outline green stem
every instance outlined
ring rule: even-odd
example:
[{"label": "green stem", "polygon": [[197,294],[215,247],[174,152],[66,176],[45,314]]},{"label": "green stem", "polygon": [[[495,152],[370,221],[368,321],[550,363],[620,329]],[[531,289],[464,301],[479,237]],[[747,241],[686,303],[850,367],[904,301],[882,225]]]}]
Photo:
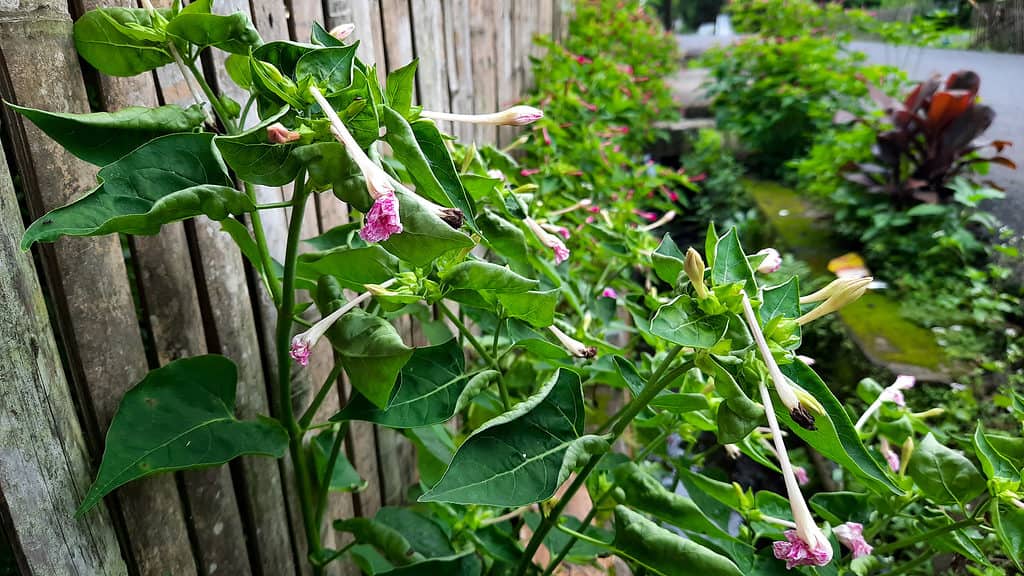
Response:
[{"label": "green stem", "polygon": [[935,552],[928,550],[916,557],[891,571],[886,573],[886,576],[895,576],[909,572],[931,559]]},{"label": "green stem", "polygon": [[[267,241],[261,218],[258,210],[249,214],[253,230],[254,239],[258,247],[262,265],[264,278],[275,304],[281,302],[282,290],[274,270],[273,262],[269,252]],[[254,187],[250,182],[243,181],[246,194],[252,202],[256,204],[256,195]],[[300,220],[303,212],[299,210]],[[292,215],[296,214],[293,208]]]},{"label": "green stem", "polygon": [[333,552],[330,556],[327,557],[318,564],[314,564],[314,567],[319,569],[322,571],[323,567],[338,559],[342,556],[358,543],[360,541],[354,540],[342,548]]},{"label": "green stem", "polygon": [[329,489],[334,470],[340,454],[344,439],[347,435],[349,424],[347,420],[336,427],[331,451],[329,455],[326,468],[318,486],[318,492],[316,500],[316,517],[318,524],[323,518],[329,498]]},{"label": "green stem", "polygon": [[472,346],[487,364],[497,369],[497,364],[493,358],[486,349],[476,338],[464,323],[446,306],[442,303],[439,307],[444,315],[455,325],[461,334]]},{"label": "green stem", "polygon": [[[588,476],[598,465],[607,451],[591,456],[574,480],[552,508],[550,513],[538,527],[531,538],[515,572],[516,576],[523,576],[532,564],[532,559],[540,545],[577,491],[584,485]],[[611,446],[625,431],[635,417],[673,380],[663,377],[668,367],[682,351],[682,346],[675,346],[669,353],[647,383],[639,396],[629,403],[614,417],[615,423],[611,430],[609,442]],[[687,362],[684,366],[693,365]]]},{"label": "green stem", "polygon": [[256,98],[256,94],[250,94],[250,95],[242,109],[241,113],[239,117],[239,125],[244,125],[245,121],[248,116],[251,106],[255,102]]},{"label": "green stem", "polygon": [[196,66],[194,60],[188,60],[184,63],[188,68],[204,93],[216,114],[228,133],[233,135],[237,130],[237,126],[230,118],[223,106],[220,100],[206,81],[204,76]]},{"label": "green stem", "polygon": [[611,543],[605,542],[602,541],[571,529],[559,523],[556,526],[559,530],[570,536],[574,540],[580,540],[599,546],[607,548],[607,547],[611,547]]},{"label": "green stem", "polygon": [[[663,374],[667,385],[684,373],[693,367],[689,363],[678,366],[666,375],[664,373],[664,368],[673,360],[668,358],[667,362],[662,363],[658,370],[651,377],[647,382],[652,382],[662,378]],[[610,417],[607,421],[602,424],[597,433],[602,434],[607,433],[612,427],[617,420],[625,411],[620,411]]]},{"label": "green stem", "polygon": [[262,204],[257,204],[255,207],[257,211],[263,210],[292,207],[292,201],[282,201],[282,202],[278,202]]},{"label": "green stem", "polygon": [[[591,508],[588,513],[580,522],[579,530],[585,532],[597,515],[601,505],[612,493],[615,487],[614,482],[594,501]],[[542,576],[550,576],[570,552],[577,538],[570,533],[570,539],[563,546],[555,558],[549,563]],[[647,455],[661,444],[669,434],[669,430],[666,428],[660,432],[658,436],[654,439],[637,455],[636,459],[641,462],[645,459]]]},{"label": "green stem", "polygon": [[297,480],[298,493],[310,555],[316,558],[321,550],[319,523],[314,512],[312,479],[302,441],[303,433],[296,420],[292,403],[291,360],[290,353],[292,322],[292,312],[295,302],[295,275],[299,243],[302,227],[302,214],[308,197],[305,188],[305,171],[301,170],[296,179],[293,197],[295,208],[289,226],[286,247],[282,291],[278,309],[275,341],[278,361],[278,390],[280,420],[289,434],[289,450]]},{"label": "green stem", "polygon": [[330,373],[322,385],[311,403],[300,418],[298,423],[301,430],[306,430],[309,426],[327,395],[333,389],[341,373],[342,367],[341,363],[336,360]]},{"label": "green stem", "polygon": [[980,523],[979,519],[969,518],[954,523],[932,529],[928,531],[898,540],[892,543],[881,546],[875,548],[874,554],[881,555],[889,553],[923,541],[929,540],[937,536],[951,531],[974,526]]}]

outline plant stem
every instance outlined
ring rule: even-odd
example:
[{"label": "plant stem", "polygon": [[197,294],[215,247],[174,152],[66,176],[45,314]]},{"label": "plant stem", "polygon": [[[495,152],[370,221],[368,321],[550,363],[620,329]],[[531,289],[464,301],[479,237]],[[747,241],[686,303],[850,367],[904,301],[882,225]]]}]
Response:
[{"label": "plant stem", "polygon": [[[531,538],[515,572],[516,576],[523,576],[532,564],[532,559],[543,540],[553,527],[573,496],[585,483],[587,478],[608,451],[592,455],[562,496],[552,508],[550,513],[538,527]],[[639,396],[625,406],[614,419],[615,423],[611,431],[608,444],[612,445],[625,431],[635,417],[673,380],[663,377],[668,367],[682,351],[682,346],[675,346],[669,353],[647,383]]]},{"label": "plant stem", "polygon": [[918,534],[901,539],[889,544],[881,546],[875,548],[874,554],[879,555],[886,554],[905,547],[924,541],[953,530],[974,526],[980,523],[980,520],[973,518],[968,518]]},{"label": "plant stem", "polygon": [[326,399],[327,395],[333,388],[341,374],[342,366],[336,357],[335,363],[329,375],[321,386],[313,400],[300,418],[298,422],[300,429],[304,431],[307,429],[322,403]]},{"label": "plant stem", "polygon": [[[664,375],[667,384],[672,382],[682,374],[691,369],[692,365],[688,364],[684,364],[677,367],[670,372]],[[602,424],[597,433],[600,434],[607,433],[611,428],[619,417],[624,413],[621,411],[612,416]],[[650,382],[662,377],[664,373],[663,369],[668,363],[664,363],[659,367],[659,371],[652,375]]]},{"label": "plant stem", "polygon": [[263,210],[292,207],[292,201],[283,201],[281,202],[277,202],[262,204],[258,204],[255,206],[256,210]]},{"label": "plant stem", "polygon": [[317,557],[321,549],[319,523],[314,513],[312,480],[302,441],[303,433],[296,420],[292,403],[291,360],[290,353],[292,316],[295,300],[295,275],[298,247],[302,226],[302,214],[308,197],[305,188],[305,171],[301,170],[295,181],[293,200],[295,208],[289,225],[281,296],[278,309],[275,341],[278,361],[278,391],[280,420],[289,434],[289,450],[297,480],[297,488],[310,557]]},{"label": "plant stem", "polygon": [[216,114],[228,133],[235,133],[237,129],[236,125],[230,118],[223,106],[220,100],[206,81],[203,75],[196,66],[194,61],[183,62],[189,69],[205,95]]},{"label": "plant stem", "polygon": [[318,524],[323,518],[329,498],[329,490],[334,468],[338,460],[344,439],[347,435],[349,426],[349,422],[345,421],[336,427],[332,447],[323,476],[320,480],[316,502],[316,519]]},{"label": "plant stem", "polygon": [[[472,346],[487,364],[499,372],[497,380],[497,384],[501,401],[504,411],[508,411],[511,407],[511,402],[507,387],[504,381],[497,363],[494,358],[476,338],[465,324],[442,302],[439,307],[444,315],[456,326],[460,333]],[[496,345],[497,333],[496,331],[495,343]]]},{"label": "plant stem", "polygon": [[[281,303],[282,290],[275,273],[272,259],[270,255],[265,233],[259,211],[255,211],[250,214],[250,219],[253,231],[254,239],[257,245],[261,260],[265,280],[272,297],[275,303]],[[256,193],[253,185],[247,181],[243,181],[245,191],[250,200],[256,204]],[[303,212],[299,210],[300,220]],[[293,208],[292,215],[296,214]]]},{"label": "plant stem", "polygon": [[561,524],[557,524],[556,527],[561,531],[568,535],[575,540],[579,540],[603,547],[610,547],[612,543],[604,542],[602,541],[571,529]]}]

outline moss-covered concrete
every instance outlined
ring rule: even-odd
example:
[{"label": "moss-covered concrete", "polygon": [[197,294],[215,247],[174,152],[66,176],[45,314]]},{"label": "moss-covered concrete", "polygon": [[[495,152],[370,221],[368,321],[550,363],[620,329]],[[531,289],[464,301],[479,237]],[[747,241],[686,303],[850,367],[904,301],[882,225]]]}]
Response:
[{"label": "moss-covered concrete", "polygon": [[[869,359],[884,366],[894,372],[912,374],[922,379],[937,381],[949,380],[949,361],[930,330],[917,325],[902,317],[899,304],[880,292],[870,292],[840,312],[840,317],[850,335]],[[830,260],[849,251],[838,243],[829,230],[830,219],[793,190],[774,182],[747,180],[745,186],[769,222],[781,246],[808,264],[816,274],[828,274],[827,265]]]}]

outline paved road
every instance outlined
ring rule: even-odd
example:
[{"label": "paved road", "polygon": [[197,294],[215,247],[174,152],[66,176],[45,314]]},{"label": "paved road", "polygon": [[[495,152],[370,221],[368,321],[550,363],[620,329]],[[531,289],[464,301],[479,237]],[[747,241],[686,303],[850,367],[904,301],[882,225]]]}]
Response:
[{"label": "paved road", "polygon": [[[1010,140],[1016,145],[1003,152],[1021,167],[1015,171],[999,166],[993,166],[989,177],[1006,190],[1007,199],[990,208],[1002,221],[1020,232],[1024,232],[1024,55],[1016,55],[887,45],[874,42],[852,42],[851,48],[866,53],[870,62],[894,65],[906,70],[911,79],[922,80],[936,73],[945,75],[960,69],[972,69],[981,76],[981,99],[996,110],[996,120],[984,138]],[[678,37],[680,47],[689,55],[698,54],[712,45],[728,43],[736,38],[717,38],[686,35]]]}]

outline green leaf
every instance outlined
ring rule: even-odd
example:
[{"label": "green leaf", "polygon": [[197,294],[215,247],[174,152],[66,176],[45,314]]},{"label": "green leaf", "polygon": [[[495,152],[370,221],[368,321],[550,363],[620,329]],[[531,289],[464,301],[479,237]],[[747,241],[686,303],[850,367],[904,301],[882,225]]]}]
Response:
[{"label": "green leaf", "polygon": [[716,415],[717,435],[719,443],[724,444],[732,444],[739,443],[745,439],[761,422],[760,418],[750,418],[740,413],[729,402],[720,404]]},{"label": "green leaf", "polygon": [[94,236],[115,232],[145,235],[157,233],[163,224],[203,214],[220,221],[230,215],[254,211],[254,206],[245,194],[234,189],[222,161],[211,144],[212,133],[182,133],[164,136],[156,139],[100,170],[98,176],[101,184],[79,200],[51,211],[30,226],[23,237],[22,247],[27,250],[34,242],[52,241],[62,236]]},{"label": "green leaf", "polygon": [[417,449],[417,465],[422,483],[428,487],[435,485],[441,478],[455,451],[455,446],[447,429],[441,424],[419,428],[407,429],[403,431]]},{"label": "green leaf", "polygon": [[74,155],[97,166],[106,166],[153,139],[168,134],[180,132],[189,132],[203,125],[205,114],[197,104],[184,109],[174,104],[155,108],[129,107],[110,113],[104,112],[85,114],[55,113],[15,105],[7,103],[9,107],[31,120],[37,127]]},{"label": "green leaf", "polygon": [[354,290],[363,291],[366,284],[379,284],[396,276],[399,270],[399,260],[378,245],[372,245],[359,248],[351,248],[343,246],[324,251],[304,253],[299,256],[296,268],[297,276],[315,281],[322,275],[332,276],[343,286]]},{"label": "green leaf", "polygon": [[369,77],[357,67],[352,70],[352,79],[351,86],[337,93],[327,96],[329,103],[336,110],[355,140],[364,149],[369,147],[379,138],[380,124],[378,113],[379,102],[376,98],[373,87],[376,83],[376,77]]},{"label": "green leaf", "polygon": [[704,576],[742,576],[742,572],[730,559],[704,547],[692,540],[686,539],[663,528],[639,514],[619,504],[614,510],[615,528],[615,539],[612,545],[621,554],[644,566],[655,573],[665,576],[690,576],[697,574]]},{"label": "green leaf", "polygon": [[[376,406],[383,408],[387,406],[400,371],[413,354],[413,350],[406,346],[395,328],[384,319],[357,308],[347,313],[327,331],[327,335],[341,357],[344,369],[355,389]],[[333,301],[321,312],[330,313],[340,307],[338,301]]]},{"label": "green leaf", "polygon": [[762,296],[762,304],[759,310],[762,323],[767,324],[776,317],[797,318],[801,315],[799,304],[800,294],[798,276],[793,276],[784,283],[765,289]]},{"label": "green leaf", "polygon": [[249,61],[248,55],[229,54],[225,61],[224,66],[229,76],[237,86],[248,91],[252,89],[253,84],[251,67]]},{"label": "green leaf", "polygon": [[492,370],[468,374],[464,373],[464,356],[462,348],[457,339],[453,339],[436,346],[417,348],[400,372],[400,377],[387,407],[382,409],[374,405],[361,395],[355,395],[341,412],[331,420],[363,420],[394,428],[415,428],[445,422],[456,413],[466,407],[471,399],[500,374]]},{"label": "green leaf", "polygon": [[684,271],[685,265],[685,256],[681,251],[673,240],[670,234],[666,233],[658,247],[651,255],[654,270],[657,276],[662,280],[670,285],[675,286],[680,274]]},{"label": "green leaf", "polygon": [[283,74],[290,77],[294,77],[297,64],[300,59],[308,53],[321,49],[319,46],[297,42],[287,41],[273,41],[261,45],[253,50],[252,55],[255,59],[271,64]]},{"label": "green leaf", "polygon": [[440,482],[420,497],[421,502],[441,502],[516,507],[549,499],[577,465],[591,452],[604,449],[607,445],[603,438],[584,435],[584,407],[579,374],[560,368],[538,392],[509,411],[487,422],[467,438],[460,447]]},{"label": "green leaf", "polygon": [[96,479],[76,512],[79,517],[114,489],[131,481],[158,473],[218,465],[243,455],[265,455],[278,458],[283,456],[288,444],[288,434],[277,421],[267,418],[241,421],[234,416],[237,370],[230,360],[222,356],[204,355],[174,361],[149,373],[143,380],[124,395],[108,430],[103,458]]},{"label": "green leaf", "polygon": [[324,48],[309,52],[300,58],[296,65],[295,75],[297,80],[301,81],[308,77],[327,94],[333,94],[341,91],[351,86],[353,77],[353,65],[358,42],[342,47],[334,47]]},{"label": "green leaf", "polygon": [[[331,473],[328,489],[335,492],[359,492],[365,489],[368,484],[357,472],[342,451],[338,455]],[[312,444],[312,449],[318,478],[324,478],[333,444],[335,432],[325,431],[315,437]]]},{"label": "green leaf", "polygon": [[[337,142],[318,142],[308,145],[300,146],[294,149],[294,157],[307,168],[311,186],[315,189],[331,187],[336,198],[347,203],[356,210],[367,212],[373,206],[373,201],[369,194],[365,180],[359,167],[351,158],[343,146]],[[359,229],[359,222],[349,224]]]},{"label": "green leaf", "polygon": [[[607,552],[607,547],[576,539],[565,559],[566,562],[574,564],[585,564],[592,561],[598,556]],[[573,516],[566,514],[559,519],[559,524],[572,530],[583,533],[592,538],[599,540],[609,540],[613,536],[606,530],[590,525],[584,529],[580,520]],[[557,552],[569,544],[570,536],[560,530],[556,529],[550,531],[544,538],[542,544],[550,551]],[[531,530],[535,531],[541,522],[540,514],[529,512],[522,517]],[[523,550],[518,550],[520,557]]]},{"label": "green leaf", "polygon": [[406,538],[397,530],[383,523],[373,519],[358,517],[347,519],[335,520],[333,524],[334,528],[339,531],[352,533],[358,542],[371,545],[384,556],[389,563],[399,566],[414,564],[424,559],[423,555],[416,551]]},{"label": "green leaf", "polygon": [[693,393],[671,393],[659,395],[651,401],[650,406],[664,410],[674,414],[680,414],[693,411],[703,410],[709,408],[709,404],[707,398],[703,394]]},{"label": "green leaf", "polygon": [[414,550],[427,558],[446,557],[455,554],[447,535],[440,525],[428,518],[408,508],[385,506],[378,511],[373,519],[377,522],[390,527],[401,534],[410,544]]},{"label": "green leaf", "polygon": [[658,309],[650,323],[650,332],[674,344],[696,348],[711,348],[721,340],[728,326],[728,319],[721,315],[708,316],[698,309],[695,302],[687,296],[681,295]]},{"label": "green leaf", "polygon": [[538,328],[550,326],[554,323],[554,312],[559,300],[560,291],[558,288],[545,291],[532,291],[514,294],[509,293],[497,295],[497,299],[504,309],[504,316],[514,318],[521,319]]},{"label": "green leaf", "polygon": [[[476,209],[463,184],[448,148],[446,142],[433,120],[421,119],[412,123],[411,127],[417,143],[428,163],[431,173],[440,185],[447,200],[445,204],[460,209],[463,213],[467,223],[471,228],[476,229],[475,219]],[[419,189],[421,185],[417,180],[417,175],[412,172],[413,180]]]},{"label": "green leaf", "polygon": [[530,291],[538,286],[538,281],[519,275],[505,267],[488,262],[476,260],[469,260],[460,263],[443,272],[441,276],[443,284],[453,289],[460,289],[499,293],[520,293]]},{"label": "green leaf", "polygon": [[220,221],[221,227],[221,231],[226,232],[234,241],[244,256],[255,270],[262,274],[262,262],[258,247],[245,225],[233,218],[226,218]]},{"label": "green leaf", "polygon": [[499,215],[485,208],[478,216],[477,224],[487,243],[493,251],[500,255],[511,265],[512,269],[520,273],[529,273],[532,269],[529,264],[527,245],[525,235],[518,227]]},{"label": "green leaf", "polygon": [[733,228],[718,240],[715,246],[714,255],[714,263],[711,268],[711,278],[715,286],[721,286],[737,282],[743,282],[745,291],[752,293],[757,287],[753,273],[739,240],[737,230]]},{"label": "green leaf", "polygon": [[1002,510],[1001,502],[995,498],[991,503],[990,507],[993,526],[1003,547],[1004,552],[1012,559],[1018,570],[1024,571],[1024,510],[1014,506],[1006,506],[1006,511]]},{"label": "green leaf", "polygon": [[937,504],[958,504],[962,506],[983,492],[986,487],[985,480],[975,466],[963,455],[941,444],[929,433],[913,451],[907,470],[917,486],[925,495]]},{"label": "green leaf", "polygon": [[482,569],[481,561],[471,550],[456,555],[432,558],[410,565],[399,567],[389,571],[376,573],[380,576],[480,576]]},{"label": "green leaf", "polygon": [[414,83],[416,70],[418,65],[418,59],[414,59],[409,63],[389,73],[386,80],[386,105],[399,114],[404,117],[409,115],[415,87]]},{"label": "green leaf", "polygon": [[[74,24],[74,39],[78,54],[100,72],[113,76],[134,76],[174,62],[173,55],[168,51],[165,35],[154,28],[149,10],[133,8],[99,8],[87,11]],[[163,17],[168,16],[168,11],[160,10]]]},{"label": "green leaf", "polygon": [[344,42],[331,35],[329,31],[322,26],[319,22],[314,21],[312,26],[310,43],[326,47],[340,47],[345,46]]},{"label": "green leaf", "polygon": [[239,134],[230,136],[217,136],[214,141],[225,161],[239,177],[251,183],[269,186],[282,186],[293,181],[304,165],[294,152],[301,147],[298,143],[276,144],[269,141],[267,135],[267,127],[279,121],[291,110],[286,106],[257,125]]},{"label": "green leaf", "polygon": [[395,193],[399,201],[400,216],[404,229],[402,233],[393,235],[387,240],[379,243],[388,251],[414,266],[421,267],[429,265],[438,257],[451,250],[473,247],[474,243],[470,237],[452,228],[435,214],[411,193],[399,188]]},{"label": "green leaf", "polygon": [[1016,492],[1021,483],[1021,473],[1010,460],[998,452],[992,445],[984,432],[983,425],[979,421],[974,437],[974,442],[976,453],[981,463],[985,475],[989,480],[989,485],[993,495],[998,497],[1000,493],[1007,490]]},{"label": "green leaf", "polygon": [[863,481],[875,492],[902,494],[887,472],[865,449],[844,407],[815,372],[798,359],[790,364],[779,366],[785,375],[819,401],[825,409],[826,415],[816,415],[817,431],[807,430],[793,422],[788,412],[776,396],[773,403],[777,415],[793,432],[820,453],[848,470]]},{"label": "green leaf", "polygon": [[812,509],[834,526],[850,521],[865,524],[870,522],[873,510],[873,506],[869,503],[869,495],[865,493],[860,493],[844,491],[836,492],[818,492],[811,496],[809,503]]},{"label": "green leaf", "polygon": [[228,15],[201,13],[181,13],[170,21],[166,28],[166,33],[201,48],[214,47],[233,54],[248,55],[251,49],[262,45],[262,39],[250,20],[247,14],[240,12]]}]

